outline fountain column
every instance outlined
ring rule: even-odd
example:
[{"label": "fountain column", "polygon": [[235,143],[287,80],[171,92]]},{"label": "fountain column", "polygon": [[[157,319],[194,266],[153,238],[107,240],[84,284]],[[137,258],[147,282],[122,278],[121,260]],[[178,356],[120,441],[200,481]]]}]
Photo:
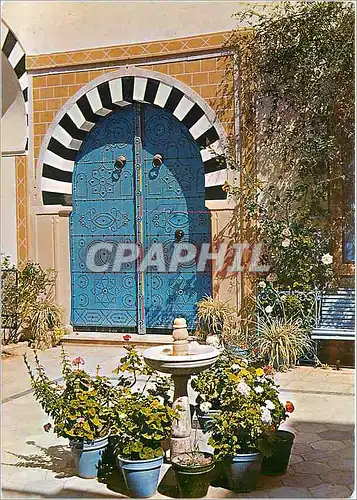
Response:
[{"label": "fountain column", "polygon": [[179,415],[177,420],[173,423],[171,432],[170,445],[171,457],[177,456],[178,454],[192,451],[191,435],[192,431],[191,426],[191,416],[188,392],[188,382],[192,374],[197,374],[213,365],[219,356],[219,351],[212,346],[195,344],[193,343],[189,344],[187,327],[185,318],[176,318],[173,323],[173,346],[158,346],[152,347],[144,351],[143,355],[146,363],[152,368],[161,372],[171,374],[175,385],[173,407],[177,410]]},{"label": "fountain column", "polygon": [[[191,450],[191,414],[187,387],[190,375],[184,374],[173,374],[172,376],[174,383],[174,397],[173,408],[179,412],[179,418],[173,423],[171,432],[170,445],[170,456],[172,457]],[[176,318],[173,323],[173,330],[172,334],[173,340],[173,356],[188,356],[188,332],[185,318]]]}]

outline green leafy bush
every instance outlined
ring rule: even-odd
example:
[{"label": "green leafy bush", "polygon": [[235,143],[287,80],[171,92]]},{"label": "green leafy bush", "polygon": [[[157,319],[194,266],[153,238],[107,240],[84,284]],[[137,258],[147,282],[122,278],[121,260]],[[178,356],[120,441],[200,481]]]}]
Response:
[{"label": "green leafy bush", "polygon": [[[22,338],[29,340],[32,346],[37,349],[46,349],[58,343],[58,330],[62,325],[62,309],[54,303],[54,289],[56,281],[56,272],[51,269],[45,270],[37,263],[28,262],[19,269],[10,264],[9,258],[5,257],[2,261],[2,314],[16,319],[9,329],[10,333],[9,337],[4,340],[8,342],[17,342]],[[57,338],[56,336],[55,329],[57,329]]]},{"label": "green leafy bush", "polygon": [[260,452],[266,455],[271,454],[271,445],[274,441],[275,431],[288,415],[287,410],[279,400],[278,389],[273,376],[271,367],[257,368],[251,366],[245,361],[236,358],[236,362],[225,369],[226,377],[225,385],[220,395],[220,409],[213,417],[213,422],[210,429],[212,434],[209,440],[209,444],[214,447],[216,459],[222,459],[234,456],[240,453]]},{"label": "green leafy bush", "polygon": [[[75,440],[92,440],[104,436],[110,432],[112,420],[112,412],[111,407],[117,393],[122,387],[114,388],[109,380],[105,377],[99,376],[92,377],[80,367],[86,363],[81,357],[77,357],[71,362],[62,348],[62,372],[63,382],[54,381],[48,377],[35,351],[35,372],[32,369],[25,354],[24,359],[31,381],[31,386],[34,391],[34,396],[48,416],[52,418],[54,425],[54,432],[59,436]],[[49,431],[51,427],[50,423],[45,425],[45,430]]]},{"label": "green leafy bush", "polygon": [[132,460],[138,460],[155,458],[163,455],[162,442],[169,437],[173,421],[178,415],[176,411],[172,409],[170,405],[164,403],[160,403],[158,398],[152,395],[145,394],[142,392],[132,392],[128,390],[119,396],[112,409],[113,415],[113,423],[112,432],[116,437],[116,444],[115,448],[116,452],[120,457]]}]

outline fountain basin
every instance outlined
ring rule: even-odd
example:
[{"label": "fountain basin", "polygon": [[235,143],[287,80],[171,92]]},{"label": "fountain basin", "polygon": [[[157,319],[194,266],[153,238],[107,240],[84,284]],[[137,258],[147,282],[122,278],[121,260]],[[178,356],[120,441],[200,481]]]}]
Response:
[{"label": "fountain basin", "polygon": [[189,344],[189,354],[182,356],[174,356],[172,353],[172,346],[155,346],[144,351],[143,356],[145,361],[151,368],[164,373],[169,373],[173,375],[192,375],[197,374],[213,365],[216,361],[220,353],[216,348],[206,345],[201,345],[195,342]]}]

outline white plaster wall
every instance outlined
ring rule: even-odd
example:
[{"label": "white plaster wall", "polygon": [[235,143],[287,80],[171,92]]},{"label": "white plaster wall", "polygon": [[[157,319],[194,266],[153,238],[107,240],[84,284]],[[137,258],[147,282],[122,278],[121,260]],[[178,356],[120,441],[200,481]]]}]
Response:
[{"label": "white plaster wall", "polygon": [[21,152],[25,149],[27,131],[26,130],[26,114],[23,96],[15,73],[6,57],[2,53],[2,94],[1,92],[2,100],[1,137],[1,152]]},{"label": "white plaster wall", "polygon": [[[62,2],[48,1],[40,2],[4,1],[2,15],[21,42],[28,55],[83,49],[182,37],[200,34],[229,30],[237,26],[237,21],[231,16],[252,2],[230,1],[175,1],[171,2],[163,1],[106,1]],[[268,2],[253,2],[257,4],[265,4]]]},{"label": "white plaster wall", "polygon": [[1,198],[0,202],[1,214],[1,252],[2,256],[10,256],[12,263],[17,264],[17,233],[16,210],[16,182],[15,161],[15,157],[1,157],[0,174],[0,178]]}]

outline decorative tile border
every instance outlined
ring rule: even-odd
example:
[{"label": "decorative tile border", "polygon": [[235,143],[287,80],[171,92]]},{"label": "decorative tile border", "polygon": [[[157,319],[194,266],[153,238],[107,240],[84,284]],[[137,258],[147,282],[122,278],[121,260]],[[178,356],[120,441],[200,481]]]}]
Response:
[{"label": "decorative tile border", "polygon": [[28,258],[28,190],[27,167],[27,156],[16,156],[15,162],[16,174],[16,204],[17,208],[16,212],[17,226],[17,247],[18,263],[20,264],[26,262]]},{"label": "decorative tile border", "polygon": [[[108,47],[91,49],[76,51],[26,56],[26,66],[28,70],[62,67],[86,64],[101,63],[106,63],[121,60],[132,60],[145,58],[149,59],[162,56],[166,56],[216,50],[221,49],[225,41],[228,39],[230,32],[225,31],[214,33],[161,41],[139,43]],[[242,30],[243,35],[247,30]]]}]

